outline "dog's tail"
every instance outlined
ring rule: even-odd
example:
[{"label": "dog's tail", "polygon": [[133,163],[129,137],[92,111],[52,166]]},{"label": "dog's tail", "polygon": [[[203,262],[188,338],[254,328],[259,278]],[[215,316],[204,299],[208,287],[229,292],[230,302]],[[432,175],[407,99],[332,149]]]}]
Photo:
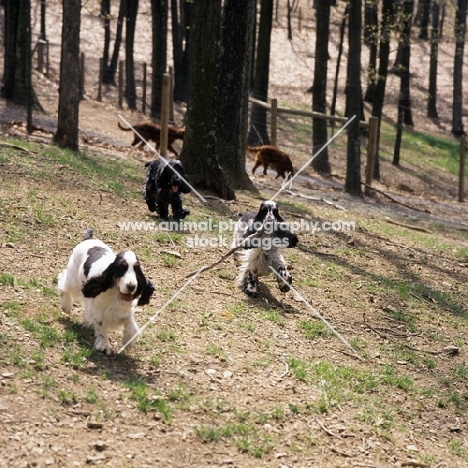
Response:
[{"label": "dog's tail", "polygon": [[126,131],[131,131],[131,128],[123,127],[120,122],[119,120],[118,122],[118,126],[121,130]]},{"label": "dog's tail", "polygon": [[93,228],[88,228],[83,238],[83,241],[87,240],[92,239],[94,232]]}]

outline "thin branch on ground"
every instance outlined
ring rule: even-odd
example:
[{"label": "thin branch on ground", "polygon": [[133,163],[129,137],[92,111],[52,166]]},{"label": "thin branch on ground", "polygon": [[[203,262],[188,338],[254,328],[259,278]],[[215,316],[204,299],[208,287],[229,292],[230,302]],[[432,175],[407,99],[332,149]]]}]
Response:
[{"label": "thin branch on ground", "polygon": [[406,207],[416,211],[427,213],[430,213],[430,211],[426,209],[420,209],[397,200],[393,197],[384,192],[369,185],[363,182],[360,183],[365,186],[365,187],[375,191],[388,198],[395,203],[399,204]]}]

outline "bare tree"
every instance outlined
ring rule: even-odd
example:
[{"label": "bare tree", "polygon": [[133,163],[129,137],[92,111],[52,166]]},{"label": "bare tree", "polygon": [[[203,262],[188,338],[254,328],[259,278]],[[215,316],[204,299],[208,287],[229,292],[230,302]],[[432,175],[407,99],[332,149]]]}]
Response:
[{"label": "bare tree", "polygon": [[135,77],[134,54],[134,44],[136,24],[139,0],[127,0],[127,18],[126,25],[125,48],[125,54],[126,58],[125,63],[125,88],[124,93],[128,106],[132,110],[136,110],[136,88]]},{"label": "bare tree", "polygon": [[399,166],[401,142],[403,129],[403,123],[410,126],[414,126],[412,117],[410,93],[410,40],[412,16],[414,7],[414,0],[403,0],[402,18],[403,22],[402,31],[402,38],[400,44],[400,72],[400,88],[398,104],[397,130],[395,140],[394,152],[392,165]]},{"label": "bare tree", "polygon": [[152,18],[152,68],[153,70],[151,91],[151,117],[157,119],[161,119],[162,97],[162,90],[163,76],[166,72],[167,52],[167,37],[168,29],[167,25],[168,19],[168,0],[151,0]]},{"label": "bare tree", "polygon": [[379,30],[378,25],[377,0],[365,0],[365,23],[364,32],[365,44],[369,46],[370,55],[369,56],[369,63],[367,75],[367,87],[364,99],[367,102],[371,103],[373,102],[376,83],[376,71],[378,40],[378,36]]},{"label": "bare tree", "polygon": [[31,7],[30,0],[6,0],[4,4],[5,12],[5,37],[4,84],[2,91],[4,97],[18,104],[43,110],[39,102],[31,82],[31,36],[30,15]]},{"label": "bare tree", "polygon": [[[328,63],[329,57],[328,50],[329,34],[330,4],[330,0],[316,0],[316,16],[317,20],[316,29],[315,60],[313,90],[313,98],[312,111],[326,114],[326,99]],[[326,144],[328,139],[327,128],[327,121],[324,119],[313,118],[313,148],[314,152]],[[317,172],[327,175],[331,173],[327,147],[313,160],[312,165]]]},{"label": "bare tree", "polygon": [[120,46],[122,41],[122,37],[123,25],[126,17],[127,7],[127,0],[120,0],[119,12],[117,20],[116,37],[115,39],[113,52],[109,65],[104,61],[103,70],[103,83],[115,85],[115,76],[117,69],[119,57]]},{"label": "bare tree", "polygon": [[194,2],[193,7],[193,16],[191,26],[190,58],[191,62],[190,85],[190,99],[188,104],[186,130],[181,156],[187,176],[192,183],[199,187],[213,191],[223,198],[228,199],[234,199],[235,195],[233,190],[230,186],[228,177],[222,169],[216,153],[215,100],[217,96],[216,89],[218,82],[218,65],[220,43],[221,9],[221,0],[211,0],[207,2]]},{"label": "bare tree", "polygon": [[253,32],[252,26],[255,10],[255,0],[225,0],[224,4],[221,31],[221,44],[219,64],[219,80],[217,88],[215,127],[216,127],[216,141],[215,146],[218,159],[224,171],[228,175],[230,187],[234,189],[247,189],[254,190],[254,186],[246,172],[245,150],[246,146],[250,59],[250,53]]},{"label": "bare tree", "polygon": [[[380,33],[379,58],[379,64],[372,112],[372,116],[377,117],[379,120],[378,142],[380,139],[380,123],[382,116],[389,62],[390,48],[390,35],[392,27],[394,15],[393,4],[393,0],[383,0],[382,9],[382,15]],[[380,169],[379,144],[377,144],[377,151],[375,157],[374,173],[373,176],[375,179],[380,180]]]},{"label": "bare tree", "polygon": [[[268,96],[271,33],[272,29],[273,5],[273,0],[261,0],[261,9],[260,16],[254,79],[253,97],[261,101],[267,102]],[[250,128],[248,136],[248,142],[252,145],[265,145],[270,143],[267,127],[267,114],[266,109],[254,103],[252,107],[250,124]]]},{"label": "bare tree", "polygon": [[81,5],[81,0],[67,0],[63,4],[62,39],[60,70],[60,80],[58,114],[58,124],[57,131],[53,139],[54,143],[62,147],[69,148],[75,150],[79,150],[78,139],[80,88],[80,25],[81,19],[80,15]]},{"label": "bare tree", "polygon": [[462,118],[462,113],[463,95],[462,90],[463,66],[464,46],[466,34],[466,26],[467,6],[468,0],[458,0],[455,21],[455,38],[456,42],[454,63],[453,82],[453,109],[452,134],[457,137],[465,134]]},{"label": "bare tree", "polygon": [[437,81],[438,59],[439,31],[439,21],[440,11],[439,0],[432,0],[432,19],[431,42],[430,62],[428,96],[427,116],[431,118],[438,118],[437,103]]},{"label": "bare tree", "polygon": [[192,3],[186,2],[183,0],[171,0],[172,39],[174,62],[174,100],[177,101],[187,102],[189,97],[188,94],[188,82],[189,76],[188,66],[189,62],[188,53],[190,41],[190,16]]},{"label": "bare tree", "polygon": [[430,12],[430,8],[431,0],[419,0],[416,15],[415,21],[416,25],[420,28],[419,39],[426,40],[428,39],[428,31]]},{"label": "bare tree", "polygon": [[349,45],[347,73],[348,81],[346,98],[347,118],[355,117],[348,127],[347,154],[347,166],[345,186],[345,190],[352,195],[362,195],[360,176],[360,119],[362,104],[362,95],[360,78],[361,70],[361,45],[362,23],[361,10],[362,4],[361,0],[350,0],[349,25],[348,41]]}]

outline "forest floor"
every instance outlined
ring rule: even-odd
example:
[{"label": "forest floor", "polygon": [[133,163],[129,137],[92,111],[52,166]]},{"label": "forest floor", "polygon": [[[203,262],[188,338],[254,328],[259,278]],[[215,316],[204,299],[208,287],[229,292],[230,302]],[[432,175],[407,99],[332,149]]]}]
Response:
[{"label": "forest floor", "polygon": [[[51,146],[57,104],[51,81],[35,77],[47,115],[35,114],[35,123],[43,129],[28,137],[24,128],[24,109],[0,101],[0,437],[0,467],[75,467],[93,465],[116,467],[406,467],[468,467],[468,208],[457,200],[457,176],[441,163],[441,153],[457,146],[448,140],[446,108],[438,124],[423,118],[420,98],[414,103],[420,114],[416,132],[407,130],[401,167],[391,165],[392,140],[382,142],[382,181],[375,186],[385,193],[356,199],[344,193],[345,161],[340,143],[330,148],[333,177],[323,179],[308,169],[277,199],[282,213],[289,222],[354,223],[354,230],[299,232],[299,247],[284,251],[297,293],[280,293],[273,278],[262,279],[258,298],[250,299],[233,286],[237,268],[231,258],[199,276],[150,324],[133,350],[109,357],[92,351],[92,331],[84,324],[78,304],[69,316],[62,313],[56,291],[57,274],[66,266],[70,253],[89,226],[117,252],[130,247],[139,255],[145,273],[157,286],[150,304],[137,310],[137,321],[142,326],[188,281],[187,274],[222,257],[227,246],[190,247],[196,238],[230,244],[231,234],[208,229],[221,221],[235,221],[239,211],[255,210],[281,187],[272,174],[252,177],[258,192],[238,192],[236,201],[226,202],[206,194],[206,204],[191,193],[183,201],[191,210],[189,221],[206,224],[207,230],[199,233],[164,231],[140,198],[145,178],[144,162],[153,158],[151,153],[128,148],[131,136],[116,129],[118,111],[112,104],[85,100],[80,107],[80,155]],[[311,99],[304,91],[312,74],[292,78],[294,89],[277,80],[273,91],[284,90],[283,103]],[[275,53],[288,57],[284,28],[275,31]],[[120,222],[153,223],[160,230],[121,230]],[[356,354],[315,315],[317,310],[355,350]],[[293,164],[299,168],[309,155],[297,155]],[[277,68],[281,60],[274,61],[272,77],[284,76]],[[303,58],[289,63],[297,71]],[[135,120],[138,115],[122,110],[125,116]],[[391,123],[393,114],[389,104],[386,118]],[[121,336],[116,332],[112,337],[118,347]],[[308,37],[295,48],[307,46]]]}]

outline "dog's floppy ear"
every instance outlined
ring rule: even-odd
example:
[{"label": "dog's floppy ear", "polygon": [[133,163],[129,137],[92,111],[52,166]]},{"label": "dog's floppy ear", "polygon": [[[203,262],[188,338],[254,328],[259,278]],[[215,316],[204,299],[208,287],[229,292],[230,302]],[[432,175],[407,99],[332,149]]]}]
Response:
[{"label": "dog's floppy ear", "polygon": [[149,280],[145,279],[145,285],[142,290],[141,295],[138,301],[137,306],[141,306],[149,304],[150,300],[151,297],[155,289],[155,286]]},{"label": "dog's floppy ear", "polygon": [[134,267],[134,268],[137,279],[137,288],[133,296],[133,299],[139,297],[138,304],[136,305],[140,306],[148,304],[153,293],[155,289],[154,285],[148,280],[146,278],[143,273],[139,264]]},{"label": "dog's floppy ear", "polygon": [[179,191],[182,193],[187,194],[191,192],[191,187],[185,182],[186,178],[186,177],[181,161],[177,160],[175,160],[173,166],[174,168],[180,175],[184,180],[180,179],[179,186]]},{"label": "dog's floppy ear", "polygon": [[84,297],[89,298],[93,298],[113,287],[115,283],[115,270],[114,263],[111,263],[103,272],[100,276],[92,277],[83,285],[82,290]]},{"label": "dog's floppy ear", "polygon": [[280,238],[282,242],[281,242],[283,247],[290,248],[294,248],[297,244],[299,240],[298,241],[298,236],[287,229],[282,227],[283,226],[279,225],[274,237]]},{"label": "dog's floppy ear", "polygon": [[147,174],[145,187],[144,194],[145,201],[148,207],[149,211],[154,212],[156,211],[156,205],[155,201],[157,188],[156,185],[156,160],[145,163],[145,167],[147,167]]}]

